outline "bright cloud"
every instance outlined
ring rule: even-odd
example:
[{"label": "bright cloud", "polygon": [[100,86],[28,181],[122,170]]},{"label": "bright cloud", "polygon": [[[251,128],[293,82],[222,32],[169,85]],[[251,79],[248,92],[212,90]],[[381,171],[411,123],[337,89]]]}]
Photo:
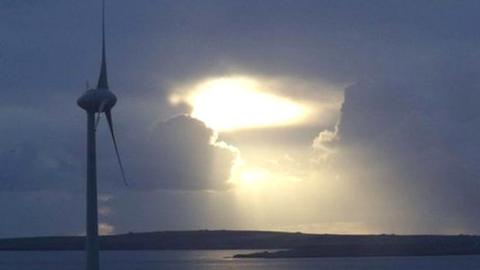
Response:
[{"label": "bright cloud", "polygon": [[[200,120],[210,127],[218,131],[227,131],[257,128],[279,127],[305,124],[313,119],[323,107],[315,101],[295,98],[295,93],[289,93],[284,88],[292,88],[291,92],[295,92],[295,88],[288,85],[286,79],[262,79],[244,76],[233,76],[229,77],[221,77],[208,79],[189,86],[184,90],[175,91],[170,97],[170,101],[175,104],[186,103],[192,107],[191,116]],[[329,102],[339,111],[341,104],[341,98]],[[293,83],[289,80],[288,84]]]}]

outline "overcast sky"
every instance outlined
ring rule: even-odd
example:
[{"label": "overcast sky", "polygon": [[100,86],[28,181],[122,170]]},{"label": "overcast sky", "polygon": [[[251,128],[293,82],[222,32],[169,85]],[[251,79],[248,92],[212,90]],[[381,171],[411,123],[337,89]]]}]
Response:
[{"label": "overcast sky", "polygon": [[[98,134],[99,208],[102,233],[195,229],[252,229],[339,233],[480,233],[479,191],[480,157],[480,31],[480,1],[286,1],[197,1],[107,1],[107,51],[110,86],[119,99],[112,113],[130,187],[123,187],[105,122],[101,122]],[[0,206],[0,237],[83,234],[85,211],[85,113],[75,103],[85,89],[86,81],[95,86],[99,70],[100,54],[100,0],[49,0],[0,0]],[[284,125],[225,130],[194,114],[200,108],[188,103],[188,95],[212,81],[223,78],[246,79],[270,94],[314,111],[306,119]],[[251,111],[256,112],[249,99],[237,101]],[[184,100],[179,105],[171,104],[172,95]],[[234,117],[220,111],[213,114],[225,117]]]}]

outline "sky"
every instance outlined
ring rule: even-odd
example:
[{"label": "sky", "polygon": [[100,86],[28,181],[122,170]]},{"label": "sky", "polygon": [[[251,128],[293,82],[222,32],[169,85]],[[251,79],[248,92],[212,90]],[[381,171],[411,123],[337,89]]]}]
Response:
[{"label": "sky", "polygon": [[[104,234],[166,230],[231,229],[298,231],[315,233],[480,234],[479,192],[480,158],[480,107],[476,104],[480,98],[480,36],[478,31],[480,6],[479,1],[346,1],[303,0],[253,1],[199,1],[107,0],[107,53],[110,89],[119,99],[113,110],[114,123],[129,185],[123,185],[105,120],[101,119],[97,135],[100,232]],[[75,103],[88,84],[94,87],[99,72],[101,3],[97,0],[76,1],[72,0],[0,0],[0,205],[0,237],[56,235],[83,235],[85,230],[85,167],[86,115]]]}]

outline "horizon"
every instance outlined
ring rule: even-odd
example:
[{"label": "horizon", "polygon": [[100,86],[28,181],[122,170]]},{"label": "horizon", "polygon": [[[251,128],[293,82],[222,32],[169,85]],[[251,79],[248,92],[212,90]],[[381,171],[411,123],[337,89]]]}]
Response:
[{"label": "horizon", "polygon": [[[368,234],[352,234],[344,233],[346,234],[324,233],[312,233],[289,231],[253,230],[244,229],[246,230],[224,229],[194,229],[190,230],[168,230],[156,231],[134,232],[127,232],[108,234],[103,234],[99,235],[100,238],[104,237],[143,234],[168,233],[216,233],[220,232],[233,233],[265,233],[297,235],[314,236],[357,236],[361,237],[364,236],[393,237],[480,237],[480,234],[398,234],[390,233]],[[32,236],[12,237],[0,238],[0,240],[25,239],[48,238],[68,238],[72,237],[77,238],[83,238],[87,236],[84,234],[82,235],[44,235]]]}]

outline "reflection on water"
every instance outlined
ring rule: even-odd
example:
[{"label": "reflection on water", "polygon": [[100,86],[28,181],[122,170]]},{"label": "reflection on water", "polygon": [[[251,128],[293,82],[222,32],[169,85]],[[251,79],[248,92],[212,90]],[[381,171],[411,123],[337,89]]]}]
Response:
[{"label": "reflection on water", "polygon": [[[366,269],[371,270],[408,270],[412,269],[435,270],[459,269],[466,270],[480,269],[480,256],[451,256],[429,257],[383,257],[361,258],[321,258],[299,259],[232,259],[232,255],[238,253],[244,253],[249,251],[222,250],[224,251],[103,251],[101,255],[102,270],[160,270],[164,269],[187,270],[241,270],[245,269],[266,270],[283,270],[300,269],[311,270],[315,269],[346,270]],[[77,251],[44,251],[40,252],[0,252],[0,270],[55,270],[59,269],[70,270],[84,270],[84,261],[83,252]]]}]

